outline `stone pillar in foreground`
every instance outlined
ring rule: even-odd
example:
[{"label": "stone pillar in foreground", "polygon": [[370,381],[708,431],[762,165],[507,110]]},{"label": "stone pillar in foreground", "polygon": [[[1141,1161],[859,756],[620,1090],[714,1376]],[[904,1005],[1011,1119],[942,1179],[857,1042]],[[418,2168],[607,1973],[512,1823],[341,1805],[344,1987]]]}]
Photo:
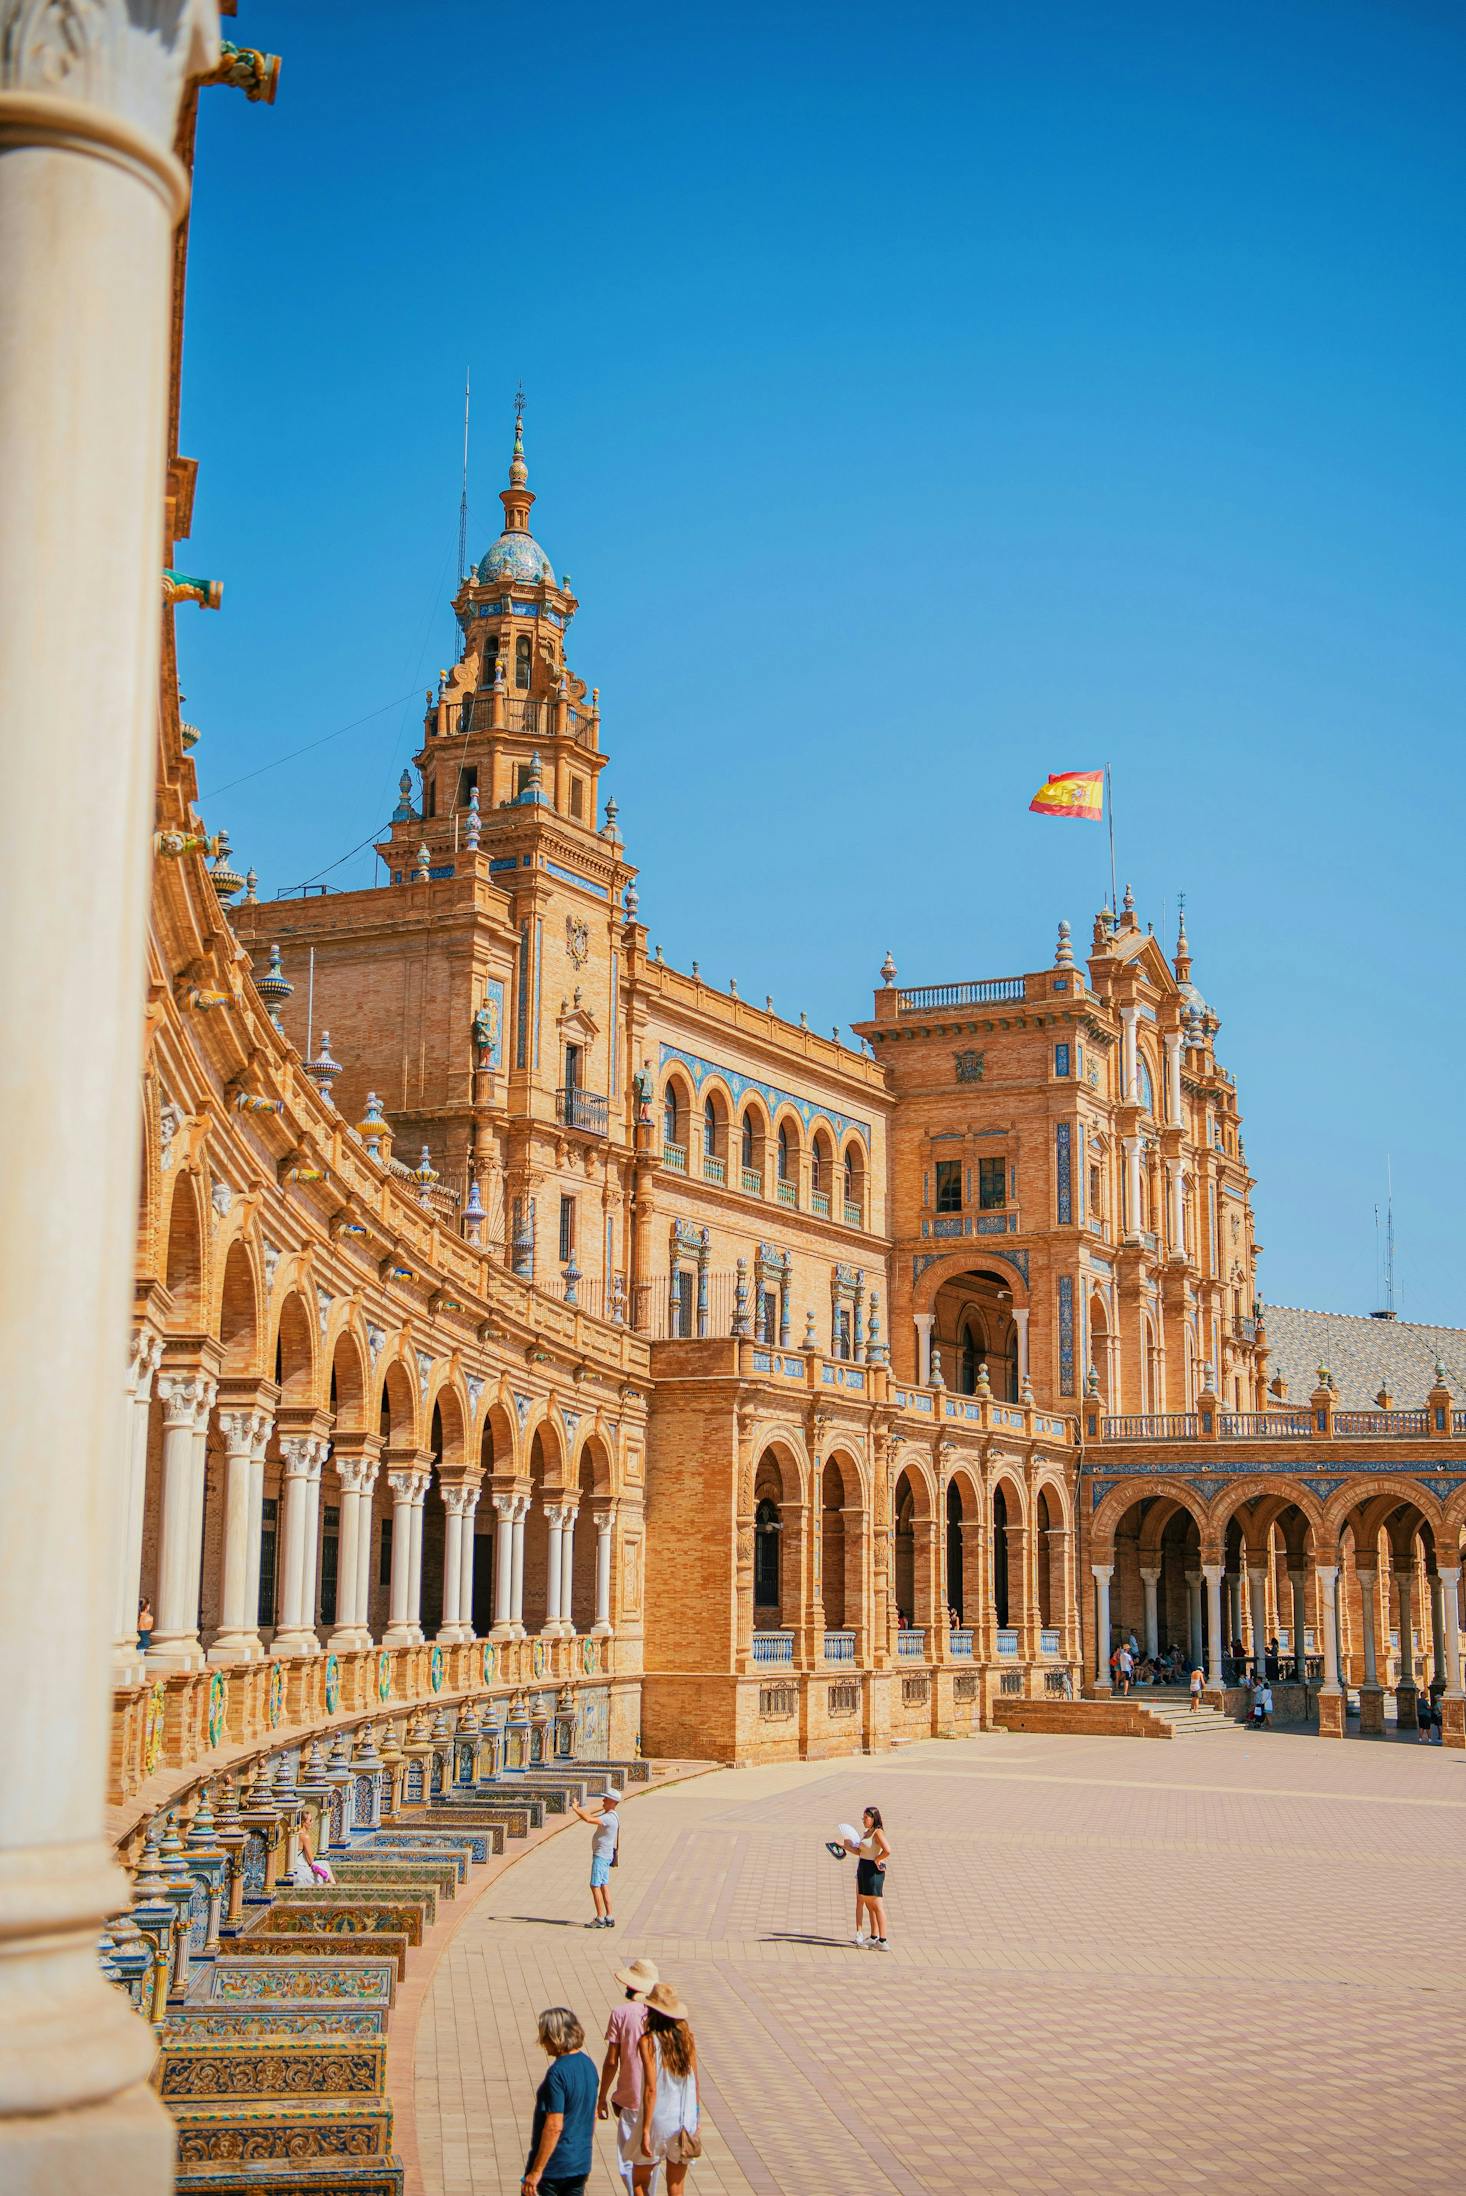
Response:
[{"label": "stone pillar in foreground", "polygon": [[1095,1688],[1097,1692],[1108,1693],[1112,1690],[1109,1662],[1111,1647],[1110,1591],[1114,1565],[1094,1563],[1091,1567],[1096,1589]]},{"label": "stone pillar in foreground", "polygon": [[1224,1690],[1222,1618],[1224,1570],[1222,1564],[1203,1564],[1201,1568],[1206,1590],[1209,1663],[1207,1689],[1220,1695]]},{"label": "stone pillar in foreground", "polygon": [[[10,2196],[67,2196],[75,2189],[144,2196],[171,2186],[173,2124],[146,2084],[155,2041],[98,1967],[97,1931],[126,1895],[103,1830],[116,1569],[124,1528],[118,1429],[136,1223],[146,924],[159,670],[164,487],[174,233],[188,184],[171,150],[185,75],[210,69],[218,55],[216,0],[146,8],[116,0],[66,7],[0,0],[0,482],[0,720],[12,745],[43,728],[48,767],[66,790],[67,832],[87,851],[82,880],[20,800],[0,803],[0,1026],[9,1034],[0,1065],[0,1231],[7,1273],[0,1329],[0,1664],[10,1675],[0,1700],[0,1936],[0,2184]],[[68,678],[82,619],[89,676]]]}]

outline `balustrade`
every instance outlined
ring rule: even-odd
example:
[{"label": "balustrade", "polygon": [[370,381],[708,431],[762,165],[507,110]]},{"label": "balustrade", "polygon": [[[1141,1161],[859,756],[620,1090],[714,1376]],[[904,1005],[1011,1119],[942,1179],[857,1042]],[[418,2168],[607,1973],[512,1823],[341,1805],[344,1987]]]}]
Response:
[{"label": "balustrade", "polygon": [[1016,1628],[1008,1627],[1000,1627],[996,1634],[996,1652],[1000,1658],[1016,1659],[1019,1653],[1019,1636]]},{"label": "balustrade", "polygon": [[688,1169],[688,1155],[687,1148],[679,1144],[664,1142],[662,1149],[662,1164],[668,1171],[686,1176]]},{"label": "balustrade", "polygon": [[823,1658],[826,1663],[853,1663],[855,1659],[855,1635],[853,1630],[825,1630],[823,1648]]},{"label": "balustrade", "polygon": [[924,1628],[908,1628],[897,1632],[897,1652],[900,1659],[923,1661],[926,1655],[926,1637]]},{"label": "balustrade", "polygon": [[914,1013],[936,1008],[1022,1001],[1026,996],[1026,978],[1020,977],[993,979],[902,989],[897,992],[899,1013]]},{"label": "balustrade", "polygon": [[744,1166],[741,1170],[741,1188],[745,1193],[759,1196],[763,1195],[763,1175],[760,1170]]},{"label": "balustrade", "polygon": [[703,1161],[703,1175],[706,1180],[715,1184],[724,1184],[726,1180],[726,1168],[724,1160],[712,1154],[705,1154]]},{"label": "balustrade", "polygon": [[752,1639],[751,1659],[756,1666],[792,1666],[794,1659],[794,1636],[792,1631],[768,1630],[754,1632]]},{"label": "balustrade", "polygon": [[950,1628],[949,1635],[949,1649],[954,1657],[971,1659],[973,1652],[973,1628],[964,1626]]},{"label": "balustrade", "polygon": [[796,1183],[781,1180],[777,1185],[777,1200],[780,1205],[792,1209],[798,1209],[798,1192]]},{"label": "balustrade", "polygon": [[1062,1651],[1060,1629],[1051,1627],[1043,1627],[1040,1631],[1040,1653],[1048,1657],[1058,1657]]}]

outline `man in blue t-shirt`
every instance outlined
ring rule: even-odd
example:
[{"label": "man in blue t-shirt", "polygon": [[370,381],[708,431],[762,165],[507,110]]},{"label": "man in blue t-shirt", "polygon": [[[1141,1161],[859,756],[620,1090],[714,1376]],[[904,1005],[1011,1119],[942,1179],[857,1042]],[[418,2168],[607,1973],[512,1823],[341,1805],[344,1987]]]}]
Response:
[{"label": "man in blue t-shirt", "polygon": [[583,2050],[584,2030],[576,2015],[566,2007],[553,2007],[539,2014],[538,2041],[552,2061],[537,2091],[530,2146],[521,2188],[525,2196],[582,2196],[592,2161],[592,2135],[599,2084],[595,2064]]}]

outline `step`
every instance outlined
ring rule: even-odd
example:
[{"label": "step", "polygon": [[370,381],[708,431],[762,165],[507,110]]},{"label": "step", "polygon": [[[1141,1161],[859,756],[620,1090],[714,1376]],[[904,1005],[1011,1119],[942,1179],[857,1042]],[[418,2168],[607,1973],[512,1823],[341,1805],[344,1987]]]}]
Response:
[{"label": "step", "polygon": [[294,2165],[312,2158],[336,2160],[386,2155],[391,2150],[392,2110],[385,2097],[312,2097],[303,2099],[169,2100],[177,2129],[179,2171],[215,2165],[238,2167],[276,2158]]},{"label": "step", "polygon": [[386,2006],[344,2007],[328,2001],[295,2000],[284,2006],[245,2002],[239,2005],[187,2001],[165,2024],[160,2034],[160,2049],[175,2040],[230,2040],[246,2044],[257,2038],[299,2036],[327,2041],[376,2038],[386,2035]]},{"label": "step", "polygon": [[338,2038],[284,2035],[219,2039],[190,2034],[191,2022],[172,2023],[161,2039],[151,2082],[167,2104],[222,2102],[251,2098],[318,2102],[331,2097],[384,2097],[386,2039]]},{"label": "step", "polygon": [[323,2004],[335,2007],[372,2006],[391,2007],[399,1965],[395,1956],[376,1947],[361,1953],[333,1938],[324,1954],[314,1955],[288,1943],[265,1946],[258,1939],[230,1939],[231,1945],[252,1944],[252,1954],[223,1948],[215,1961],[196,1972],[186,2004]]},{"label": "step", "polygon": [[403,2196],[403,2168],[400,2160],[390,2154],[360,2157],[288,2158],[240,2161],[215,2160],[179,2169],[174,2185],[176,2196]]}]

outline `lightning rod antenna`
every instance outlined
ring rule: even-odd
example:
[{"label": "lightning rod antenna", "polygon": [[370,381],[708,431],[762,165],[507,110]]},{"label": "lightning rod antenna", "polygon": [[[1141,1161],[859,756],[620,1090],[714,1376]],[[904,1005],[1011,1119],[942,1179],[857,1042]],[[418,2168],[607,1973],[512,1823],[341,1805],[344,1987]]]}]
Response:
[{"label": "lightning rod antenna", "polygon": [[470,374],[466,368],[463,434],[463,466],[459,521],[458,554],[458,567],[461,580],[467,573],[469,424],[470,404]]}]

